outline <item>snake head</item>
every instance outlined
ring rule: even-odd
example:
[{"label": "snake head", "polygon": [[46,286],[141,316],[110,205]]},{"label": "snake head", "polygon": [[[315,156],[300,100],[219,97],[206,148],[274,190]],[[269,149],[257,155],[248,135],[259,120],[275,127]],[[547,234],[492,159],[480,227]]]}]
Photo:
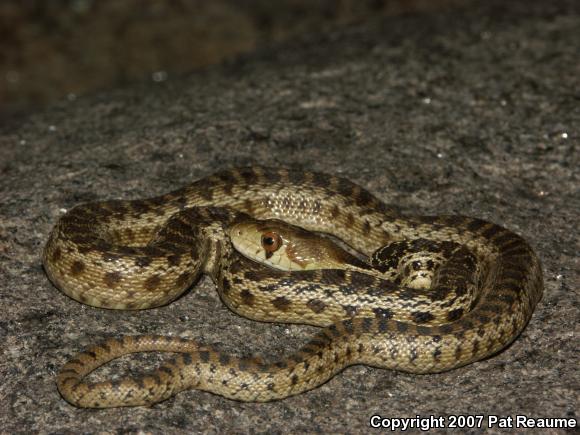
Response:
[{"label": "snake head", "polygon": [[276,219],[266,220],[258,220],[249,218],[239,221],[230,227],[230,238],[235,249],[243,255],[250,259],[277,269],[288,271],[322,269],[345,269],[344,264],[351,258],[349,254],[329,239],[320,235]]}]

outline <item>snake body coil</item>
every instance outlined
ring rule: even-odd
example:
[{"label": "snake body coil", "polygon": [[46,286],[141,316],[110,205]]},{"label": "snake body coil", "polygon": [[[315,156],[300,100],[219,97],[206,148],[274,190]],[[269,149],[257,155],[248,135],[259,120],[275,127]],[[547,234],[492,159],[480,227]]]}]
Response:
[{"label": "snake body coil", "polygon": [[[142,336],[111,339],[79,354],[61,369],[56,383],[64,399],[79,407],[107,407],[146,405],[159,402],[184,389],[201,389],[242,401],[270,401],[303,392],[320,385],[347,366],[361,364],[416,373],[441,372],[482,359],[503,349],[522,332],[542,294],[543,284],[540,263],[529,245],[519,235],[492,223],[461,216],[403,216],[359,186],[347,180],[325,174],[293,170],[255,167],[224,171],[198,181],[185,188],[147,200],[98,202],[76,206],[58,220],[43,252],[44,267],[51,281],[71,298],[93,306],[118,309],[143,309],[167,304],[192,285],[202,272],[211,275],[226,306],[243,316],[262,321],[302,323],[324,327],[304,348],[277,362],[233,357],[194,341],[160,336]],[[309,231],[331,234],[359,252],[374,259],[380,272],[365,273],[365,266],[337,269],[285,271],[251,260],[233,248],[231,228],[250,219],[281,220]],[[143,351],[179,352],[178,356],[152,373],[135,378],[94,383],[82,381],[85,376],[99,366],[124,354]],[[413,285],[411,277],[423,277],[429,286]]]}]

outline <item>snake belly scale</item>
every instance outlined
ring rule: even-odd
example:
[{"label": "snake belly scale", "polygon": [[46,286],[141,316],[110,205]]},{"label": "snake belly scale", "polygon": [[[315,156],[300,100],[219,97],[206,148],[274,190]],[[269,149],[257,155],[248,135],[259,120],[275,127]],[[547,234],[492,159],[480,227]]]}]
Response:
[{"label": "snake belly scale", "polygon": [[[436,373],[459,367],[497,353],[513,341],[526,326],[543,291],[542,270],[537,256],[522,237],[493,223],[462,216],[404,216],[353,182],[332,175],[298,170],[250,167],[222,171],[168,194],[144,200],[101,202],[77,205],[57,221],[43,252],[43,263],[50,280],[67,295],[83,304],[112,309],[142,309],[165,305],[179,296],[203,273],[211,276],[225,305],[242,316],[261,321],[313,324],[322,328],[304,347],[277,361],[232,356],[192,340],[150,335],[114,338],[81,352],[63,366],[56,379],[61,396],[75,406],[96,408],[147,405],[162,401],[185,389],[200,389],[240,401],[267,401],[288,397],[317,387],[351,364],[360,364],[415,373]],[[283,221],[311,232],[331,234],[358,252],[382,261],[384,275],[365,273],[364,267],[289,271],[276,269],[242,255],[232,244],[231,227],[251,219]],[[146,351],[177,352],[177,356],[149,374],[114,381],[88,382],[83,378],[101,365],[124,354]],[[416,262],[401,263],[412,248],[429,261],[432,248],[447,250],[427,289],[415,288],[391,270],[403,267],[407,274]]]}]

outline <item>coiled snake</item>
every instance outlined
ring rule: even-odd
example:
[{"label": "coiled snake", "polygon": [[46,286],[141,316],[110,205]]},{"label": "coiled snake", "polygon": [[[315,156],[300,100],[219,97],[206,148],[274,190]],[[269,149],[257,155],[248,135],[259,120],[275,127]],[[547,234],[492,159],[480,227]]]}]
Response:
[{"label": "coiled snake", "polygon": [[[266,362],[258,358],[237,358],[191,340],[159,336],[142,336],[111,339],[82,352],[66,363],[57,376],[58,390],[69,403],[81,407],[108,407],[146,405],[162,401],[182,390],[196,388],[241,401],[266,401],[283,398],[315,388],[349,365],[361,364],[416,373],[440,372],[474,362],[498,352],[515,339],[527,324],[543,290],[542,271],[536,255],[521,237],[497,225],[477,219],[458,216],[403,216],[361,187],[343,178],[306,171],[253,167],[223,171],[168,194],[146,200],[98,202],[76,206],[58,220],[43,251],[43,263],[50,280],[66,294],[84,304],[113,309],[141,309],[166,305],[191,286],[202,272],[211,275],[225,304],[239,315],[262,321],[302,323],[322,326],[321,331],[301,349],[278,361]],[[91,383],[82,379],[99,366],[122,355],[142,351],[175,351],[179,355],[153,372],[135,378]]]}]

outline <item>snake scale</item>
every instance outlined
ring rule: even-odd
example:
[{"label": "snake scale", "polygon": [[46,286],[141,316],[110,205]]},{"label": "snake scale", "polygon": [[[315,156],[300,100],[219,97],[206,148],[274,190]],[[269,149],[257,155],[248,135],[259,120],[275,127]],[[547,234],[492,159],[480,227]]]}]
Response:
[{"label": "snake scale", "polygon": [[[185,389],[200,389],[241,401],[267,401],[288,397],[317,387],[349,365],[362,364],[414,373],[438,373],[491,356],[510,344],[526,326],[543,291],[542,270],[537,256],[522,237],[493,223],[464,216],[404,216],[356,184],[336,176],[299,170],[252,167],[221,171],[178,190],[151,199],[127,201],[115,200],[77,205],[58,220],[43,251],[43,263],[49,279],[68,296],[84,304],[111,309],[143,309],[165,305],[186,291],[203,272],[212,278],[225,305],[242,316],[261,321],[319,325],[322,329],[302,348],[277,361],[232,356],[193,340],[151,335],[112,338],[75,356],[63,366],[57,377],[58,390],[66,400],[77,407],[110,407],[148,405],[162,401]],[[83,379],[100,365],[126,354],[145,351],[176,352],[176,356],[151,373],[112,381],[90,382]],[[307,256],[295,252],[305,239],[315,253],[328,244],[337,246],[339,240],[347,246],[333,251],[329,264],[311,268],[305,266]],[[294,255],[295,270],[286,270],[272,263],[280,246],[295,232],[301,241],[285,247],[284,256]],[[251,229],[258,232],[258,247],[252,255],[241,253],[252,235]],[[333,265],[345,258],[352,261],[343,270]]]}]

